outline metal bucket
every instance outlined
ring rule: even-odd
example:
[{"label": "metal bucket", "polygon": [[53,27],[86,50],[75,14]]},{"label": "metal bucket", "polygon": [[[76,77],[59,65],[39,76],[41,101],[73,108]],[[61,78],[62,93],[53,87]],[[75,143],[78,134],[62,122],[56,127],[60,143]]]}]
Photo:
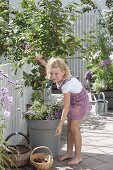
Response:
[{"label": "metal bucket", "polygon": [[102,92],[100,92],[98,96],[98,99],[96,100],[95,107],[96,114],[101,116],[109,114],[108,113],[108,102],[109,101],[105,100],[105,94]]}]

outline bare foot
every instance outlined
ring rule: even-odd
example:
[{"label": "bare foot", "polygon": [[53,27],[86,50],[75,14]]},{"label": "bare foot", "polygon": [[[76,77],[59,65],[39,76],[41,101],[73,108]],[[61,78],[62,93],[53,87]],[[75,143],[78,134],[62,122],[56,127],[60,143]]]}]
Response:
[{"label": "bare foot", "polygon": [[68,165],[73,166],[78,164],[82,161],[82,157],[75,157],[75,158],[71,160],[68,164]]},{"label": "bare foot", "polygon": [[65,154],[58,158],[58,159],[60,162],[71,158],[74,156],[70,153],[67,153]]}]

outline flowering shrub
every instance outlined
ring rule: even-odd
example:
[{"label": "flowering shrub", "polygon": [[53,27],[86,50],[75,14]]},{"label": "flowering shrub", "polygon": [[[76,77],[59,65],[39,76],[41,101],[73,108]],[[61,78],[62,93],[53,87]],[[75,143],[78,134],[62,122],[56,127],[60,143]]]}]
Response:
[{"label": "flowering shrub", "polygon": [[[13,98],[10,94],[9,90],[7,88],[3,87],[0,89],[0,106],[1,110],[5,113],[2,115],[9,116],[10,116],[10,112],[11,106],[13,103]],[[10,80],[9,76],[6,74],[1,70],[0,71],[0,80],[2,80],[6,79],[8,83],[15,86],[15,89],[21,89],[22,91],[22,86],[19,82],[18,80],[14,81]]]},{"label": "flowering shrub", "polygon": [[49,120],[56,119],[60,119],[61,114],[62,110],[59,104],[60,103],[55,102],[57,103],[48,105],[44,103],[41,101],[35,101],[31,104],[33,105],[28,109],[28,111],[23,113],[23,115],[26,119],[35,120]]},{"label": "flowering shrub", "polygon": [[[8,89],[4,87],[0,89],[0,109],[1,113],[2,113],[4,114],[0,115],[0,120],[1,118],[0,123],[0,141],[2,144],[2,140],[3,136],[2,137],[3,133],[3,129],[5,128],[5,119],[10,116],[10,112],[11,106],[13,102],[13,98],[9,93]],[[3,80],[5,79],[3,78],[7,78],[9,77],[5,74],[4,73],[4,72],[0,70],[0,79]]]},{"label": "flowering shrub", "polygon": [[95,81],[93,84],[93,88],[95,92],[96,91],[98,92],[102,90],[113,90],[113,60],[109,59],[104,59],[106,60],[101,60],[98,64],[93,67],[92,69],[94,73],[93,77]]},{"label": "flowering shrub", "polygon": [[[10,94],[9,90],[5,87],[1,87],[3,88],[0,88],[0,109],[1,113],[2,113],[4,114],[0,115],[0,120],[1,118],[0,125],[0,143],[2,140],[3,130],[5,126],[5,121],[10,115],[11,111],[11,107],[13,103],[13,98]],[[18,80],[14,81],[10,80],[9,76],[6,74],[1,70],[0,71],[0,80],[2,80],[2,81],[6,79],[8,83],[15,86],[15,89],[20,89],[20,93],[22,90],[22,86],[19,82]]]},{"label": "flowering shrub", "polygon": [[[5,170],[4,165],[8,166],[6,162],[8,162],[5,160],[7,160],[12,163],[12,162],[8,156],[3,148],[3,137],[4,129],[6,126],[6,122],[8,117],[10,117],[11,111],[11,107],[13,103],[13,98],[10,94],[10,92],[6,87],[2,87],[1,89],[0,87],[0,169]],[[0,71],[0,80],[7,80],[8,83],[15,86],[15,89],[21,89],[22,91],[22,86],[19,82],[18,80],[14,81],[10,80],[9,76],[6,74],[1,70]]]},{"label": "flowering shrub", "polygon": [[1,88],[0,91],[0,109],[1,107],[4,112],[4,116],[7,116],[5,117],[10,116],[10,108],[13,102],[13,98],[12,95],[11,97],[7,88]]},{"label": "flowering shrub", "polygon": [[[10,116],[10,112],[11,106],[13,103],[13,98],[10,94],[7,88],[4,87],[0,89],[0,143],[1,145],[3,142],[3,131],[5,127],[5,123],[6,119]],[[0,170],[1,169],[5,170],[4,165],[5,164],[6,164],[4,160],[5,157],[5,160],[9,160],[10,162],[10,160],[6,154],[0,144]],[[4,80],[4,78],[8,78],[8,76],[7,75],[3,73],[4,72],[0,70],[0,80]],[[2,113],[4,114],[1,115],[1,113]]]}]

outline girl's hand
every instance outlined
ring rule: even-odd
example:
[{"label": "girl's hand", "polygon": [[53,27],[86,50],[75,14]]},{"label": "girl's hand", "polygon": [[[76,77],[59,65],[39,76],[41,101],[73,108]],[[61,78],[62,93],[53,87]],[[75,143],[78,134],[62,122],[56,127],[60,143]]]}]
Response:
[{"label": "girl's hand", "polygon": [[36,57],[37,64],[42,65],[45,67],[46,67],[46,63],[47,64],[44,58],[42,57],[44,56],[38,56],[40,57]]},{"label": "girl's hand", "polygon": [[62,130],[62,126],[59,125],[56,129],[55,134],[55,136],[57,136],[61,134]]}]

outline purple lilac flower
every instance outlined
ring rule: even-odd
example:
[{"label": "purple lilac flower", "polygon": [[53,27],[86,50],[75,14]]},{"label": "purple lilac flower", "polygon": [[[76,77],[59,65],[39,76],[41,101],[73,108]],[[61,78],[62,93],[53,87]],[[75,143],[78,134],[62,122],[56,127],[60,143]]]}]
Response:
[{"label": "purple lilac flower", "polygon": [[0,79],[3,80],[3,78],[0,74]]},{"label": "purple lilac flower", "polygon": [[[4,115],[9,115],[9,111],[11,106],[13,103],[13,97],[9,95],[9,92],[7,88],[1,88],[0,91],[0,103],[2,106],[4,110],[5,108]],[[7,111],[7,112],[6,113],[6,111]]]},{"label": "purple lilac flower", "polygon": [[58,120],[61,116],[61,111],[57,111],[59,112],[55,112],[55,116]]},{"label": "purple lilac flower", "polygon": [[13,97],[12,96],[8,96],[8,98],[7,98],[9,103],[13,104]]},{"label": "purple lilac flower", "polygon": [[0,93],[1,95],[0,96],[3,96],[9,93],[9,90],[8,89],[3,87],[2,89],[1,87]]},{"label": "purple lilac flower", "polygon": [[1,70],[0,69],[0,74],[3,75],[3,71]]},{"label": "purple lilac flower", "polygon": [[15,84],[18,85],[20,84],[18,79],[17,81],[16,79]]},{"label": "purple lilac flower", "polygon": [[19,83],[19,80],[16,80],[15,83],[17,89],[21,87],[23,86]]},{"label": "purple lilac flower", "polygon": [[4,80],[3,79],[3,73],[0,69],[0,79]]},{"label": "purple lilac flower", "polygon": [[105,59],[107,60],[103,60],[103,65],[106,65],[104,66],[111,64],[113,62],[111,60]]},{"label": "purple lilac flower", "polygon": [[28,50],[30,47],[29,43],[28,45],[27,43],[24,47],[25,50]]},{"label": "purple lilac flower", "polygon": [[6,74],[4,74],[4,73],[1,69],[0,71],[0,76],[7,78],[10,77]]},{"label": "purple lilac flower", "polygon": [[4,116],[7,117],[11,116],[10,115],[10,111],[6,110],[4,112]]},{"label": "purple lilac flower", "polygon": [[[19,82],[19,80],[13,81],[9,79],[7,80],[9,84],[10,83],[16,85],[16,88],[22,87],[22,86]],[[3,77],[8,78],[10,77],[1,70],[0,71],[0,79],[4,80],[3,79]]]},{"label": "purple lilac flower", "polygon": [[6,78],[10,77],[6,74],[4,74],[2,75]]},{"label": "purple lilac flower", "polygon": [[14,84],[15,84],[15,82],[11,80],[8,80],[9,83]]},{"label": "purple lilac flower", "polygon": [[22,45],[21,48],[25,51],[29,50],[30,48],[30,47],[29,43],[25,41]]},{"label": "purple lilac flower", "polygon": [[98,66],[107,66],[111,64],[112,62],[112,60],[108,59],[107,59],[100,61],[98,64]]},{"label": "purple lilac flower", "polygon": [[22,87],[22,86],[19,82],[18,80],[14,81],[10,80],[8,80],[8,82],[15,85],[16,89],[18,89]]},{"label": "purple lilac flower", "polygon": [[86,43],[85,46],[86,48],[89,47],[89,43]]},{"label": "purple lilac flower", "polygon": [[94,13],[98,12],[96,11],[98,10],[94,9]]}]

